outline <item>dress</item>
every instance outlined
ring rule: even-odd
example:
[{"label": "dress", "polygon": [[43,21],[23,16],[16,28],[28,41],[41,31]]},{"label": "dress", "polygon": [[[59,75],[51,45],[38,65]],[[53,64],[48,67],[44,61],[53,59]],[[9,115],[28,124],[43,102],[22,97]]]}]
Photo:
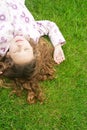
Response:
[{"label": "dress", "polygon": [[59,29],[55,23],[48,20],[36,21],[30,12],[27,8],[24,3],[26,1],[22,0],[0,0],[0,56],[4,56],[9,48],[9,45],[12,43],[10,42],[15,36],[19,35],[23,35],[25,38],[29,39],[31,38],[37,43],[40,37],[46,35],[48,35],[54,47],[57,44],[64,44],[65,42],[65,40]]}]

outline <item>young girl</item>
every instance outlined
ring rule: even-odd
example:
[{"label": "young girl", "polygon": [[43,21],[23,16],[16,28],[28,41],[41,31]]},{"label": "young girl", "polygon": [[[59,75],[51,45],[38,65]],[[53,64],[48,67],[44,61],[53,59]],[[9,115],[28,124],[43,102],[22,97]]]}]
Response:
[{"label": "young girl", "polygon": [[[1,59],[0,68],[0,72],[1,78],[4,76],[9,78],[13,80],[14,81],[16,86],[14,87],[16,92],[18,93],[24,89],[28,89],[28,97],[27,99],[29,103],[34,103],[37,99],[41,101],[42,101],[42,93],[38,84],[38,80],[52,79],[54,73],[52,55],[53,53],[54,61],[58,64],[60,64],[65,58],[63,51],[61,47],[65,42],[65,40],[55,23],[52,22],[47,20],[39,21],[35,21],[33,17],[29,11],[24,4],[24,0],[2,0],[4,1],[0,1],[0,53]],[[39,37],[45,36],[43,35],[48,35],[54,47],[54,49],[50,49],[48,45],[47,41],[43,41],[45,40]],[[31,38],[32,40],[34,42],[31,42]]]}]

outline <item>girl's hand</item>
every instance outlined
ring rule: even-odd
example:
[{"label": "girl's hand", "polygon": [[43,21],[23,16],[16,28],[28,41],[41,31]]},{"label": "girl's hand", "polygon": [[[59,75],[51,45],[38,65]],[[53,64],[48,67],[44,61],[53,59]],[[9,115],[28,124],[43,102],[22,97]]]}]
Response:
[{"label": "girl's hand", "polygon": [[65,58],[61,45],[57,45],[56,47],[55,45],[54,53],[53,58],[54,56],[54,61],[58,64],[59,64],[65,60]]}]

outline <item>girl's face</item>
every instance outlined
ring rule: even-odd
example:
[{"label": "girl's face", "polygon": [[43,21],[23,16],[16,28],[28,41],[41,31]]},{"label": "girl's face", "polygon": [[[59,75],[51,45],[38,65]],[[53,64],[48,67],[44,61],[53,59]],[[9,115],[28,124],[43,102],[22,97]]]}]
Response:
[{"label": "girl's face", "polygon": [[12,59],[14,62],[14,63],[22,65],[27,63],[31,61],[34,57],[33,53],[33,49],[29,42],[23,37],[21,36],[16,36],[11,42],[9,49],[9,51],[7,55],[9,55]]}]

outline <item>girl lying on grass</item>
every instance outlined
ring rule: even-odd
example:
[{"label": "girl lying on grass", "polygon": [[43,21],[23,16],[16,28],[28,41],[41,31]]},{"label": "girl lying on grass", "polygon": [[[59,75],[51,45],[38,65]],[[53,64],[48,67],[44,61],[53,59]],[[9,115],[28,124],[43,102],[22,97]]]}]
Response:
[{"label": "girl lying on grass", "polygon": [[[0,2],[0,57],[1,61],[0,66],[0,71],[1,77],[5,76],[15,81],[16,85],[17,85],[17,89],[26,88],[28,91],[28,102],[36,102],[34,101],[36,98],[41,100],[40,98],[41,93],[38,85],[37,84],[39,80],[47,79],[48,77],[52,79],[53,70],[53,66],[50,65],[53,64],[53,60],[54,59],[57,64],[59,64],[65,60],[65,58],[61,45],[65,44],[65,40],[59,29],[54,22],[48,21],[49,20],[35,21],[35,20],[32,15],[26,7],[24,3],[24,0],[4,0]],[[47,35],[49,37],[54,49],[53,50],[52,52],[51,51],[46,43],[48,41],[41,40],[43,35]],[[52,54],[53,52],[53,58],[52,60]],[[31,38],[32,40],[34,42],[31,42]],[[47,50],[45,50],[46,48],[47,46]]]}]

